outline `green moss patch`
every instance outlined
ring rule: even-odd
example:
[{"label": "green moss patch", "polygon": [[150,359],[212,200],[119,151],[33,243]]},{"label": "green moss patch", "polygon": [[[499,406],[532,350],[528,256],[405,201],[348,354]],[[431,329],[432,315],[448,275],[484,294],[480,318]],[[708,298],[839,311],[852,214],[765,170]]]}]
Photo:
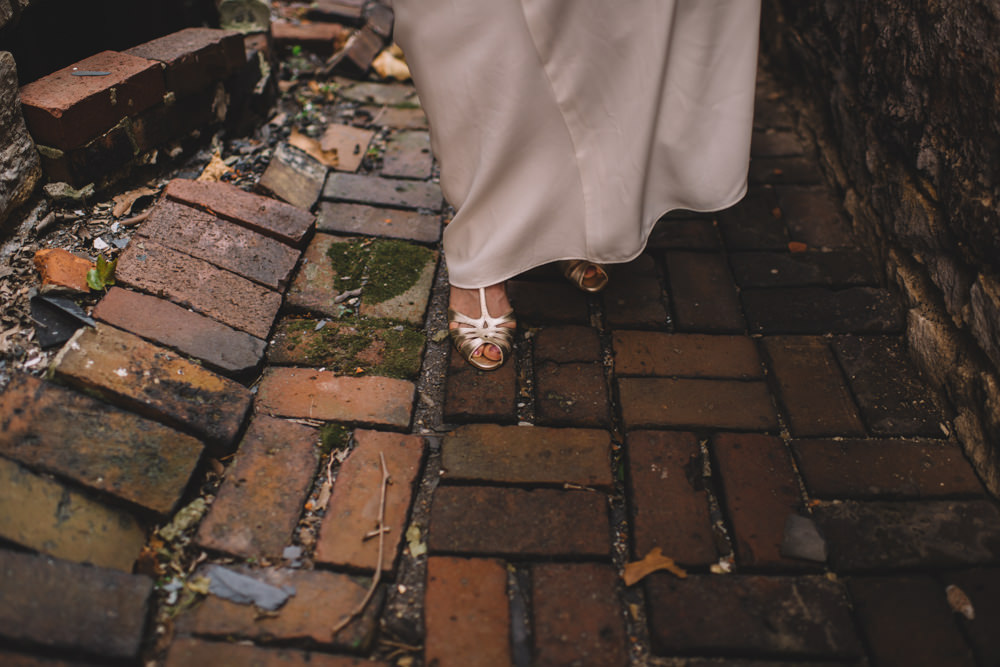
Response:
[{"label": "green moss patch", "polygon": [[362,301],[368,303],[380,303],[405,293],[417,282],[425,266],[435,259],[434,252],[427,248],[395,239],[354,239],[346,242],[333,244],[327,252],[336,274],[335,288],[340,292],[362,288]]},{"label": "green moss patch", "polygon": [[347,446],[351,435],[351,430],[339,424],[326,424],[320,428],[320,446],[323,454],[329,454],[334,450],[340,450]]}]

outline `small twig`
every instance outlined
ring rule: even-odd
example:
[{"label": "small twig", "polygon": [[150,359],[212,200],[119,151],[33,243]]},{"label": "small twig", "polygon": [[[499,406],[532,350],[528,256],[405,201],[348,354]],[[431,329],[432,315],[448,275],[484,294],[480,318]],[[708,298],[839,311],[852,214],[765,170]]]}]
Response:
[{"label": "small twig", "polygon": [[152,207],[144,212],[121,221],[118,223],[122,226],[129,226],[137,224],[142,222],[148,218],[151,214],[154,207]]},{"label": "small twig", "polygon": [[380,527],[364,535],[363,540],[367,540],[372,538],[377,537],[383,533],[387,533],[391,531],[391,527]]},{"label": "small twig", "polygon": [[356,617],[362,613],[376,590],[382,574],[382,564],[384,549],[385,531],[383,527],[385,515],[385,504],[389,475],[383,453],[380,451],[379,455],[382,473],[379,512],[377,527],[379,532],[378,539],[378,558],[375,572],[369,589],[364,597],[351,613],[341,620],[333,629],[332,633],[335,635],[352,621]]}]

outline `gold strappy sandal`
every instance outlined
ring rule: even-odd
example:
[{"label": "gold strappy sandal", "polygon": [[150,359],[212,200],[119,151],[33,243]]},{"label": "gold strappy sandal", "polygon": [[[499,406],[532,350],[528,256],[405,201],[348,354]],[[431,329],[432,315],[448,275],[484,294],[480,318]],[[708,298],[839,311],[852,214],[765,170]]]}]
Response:
[{"label": "gold strappy sandal", "polygon": [[[607,273],[602,265],[585,260],[564,260],[559,262],[559,266],[564,276],[580,289],[587,292],[595,293],[601,291],[607,286],[609,278]],[[596,274],[590,277],[586,277],[586,271],[592,267],[596,270]]]},{"label": "gold strappy sandal", "polygon": [[[516,323],[512,310],[497,317],[490,317],[486,303],[485,288],[479,288],[481,315],[478,319],[467,316],[449,308],[448,313],[449,326],[454,322],[460,326],[449,329],[449,334],[456,349],[470,364],[479,369],[486,371],[498,369],[509,357],[512,347],[514,328],[501,326],[510,323]],[[488,344],[495,345],[501,352],[501,360],[493,361],[482,356],[474,357],[475,351]]]}]

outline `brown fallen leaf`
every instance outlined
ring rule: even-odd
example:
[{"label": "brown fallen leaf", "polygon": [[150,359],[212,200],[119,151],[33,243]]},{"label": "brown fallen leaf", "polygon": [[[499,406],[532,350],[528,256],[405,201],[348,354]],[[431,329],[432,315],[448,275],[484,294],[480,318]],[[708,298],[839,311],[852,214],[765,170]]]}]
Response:
[{"label": "brown fallen leaf", "polygon": [[289,144],[301,150],[317,160],[326,166],[334,168],[339,164],[338,154],[336,150],[324,150],[316,139],[311,138],[295,129],[292,130],[288,140]]},{"label": "brown fallen leaf", "polygon": [[157,190],[147,187],[141,187],[112,197],[114,205],[112,211],[113,216],[117,218],[130,213],[132,208],[136,201],[143,197],[154,196],[157,194]]},{"label": "brown fallen leaf", "polygon": [[206,181],[215,182],[220,181],[223,175],[234,170],[225,164],[219,152],[216,152],[196,180],[199,181]]},{"label": "brown fallen leaf", "polygon": [[626,586],[631,586],[640,581],[651,573],[662,570],[667,570],[679,578],[687,578],[687,572],[678,566],[673,559],[663,555],[660,546],[651,550],[643,559],[626,564],[623,577]]},{"label": "brown fallen leaf", "polygon": [[788,248],[790,252],[795,253],[805,252],[808,248],[807,244],[800,242],[793,241],[788,243]]},{"label": "brown fallen leaf", "polygon": [[403,61],[395,56],[388,50],[384,50],[372,61],[372,67],[381,78],[386,79],[391,78],[403,82],[408,80],[411,76],[408,65]]},{"label": "brown fallen leaf", "polygon": [[954,585],[950,585],[946,587],[946,597],[949,604],[953,611],[962,615],[970,621],[975,619],[975,611],[970,599],[960,588]]}]

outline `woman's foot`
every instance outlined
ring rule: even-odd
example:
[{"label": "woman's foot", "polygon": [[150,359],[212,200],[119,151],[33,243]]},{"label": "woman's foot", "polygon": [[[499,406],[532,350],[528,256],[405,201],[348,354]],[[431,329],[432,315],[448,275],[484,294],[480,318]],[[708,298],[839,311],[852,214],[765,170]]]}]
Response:
[{"label": "woman's foot", "polygon": [[511,307],[506,295],[505,284],[501,283],[480,289],[467,289],[451,286],[449,300],[449,329],[456,347],[472,365],[482,370],[492,370],[500,367],[510,354],[513,331],[516,326]]},{"label": "woman's foot", "polygon": [[609,279],[605,268],[600,264],[584,260],[563,260],[558,263],[560,269],[565,277],[580,289],[587,292],[595,293],[605,289]]}]

